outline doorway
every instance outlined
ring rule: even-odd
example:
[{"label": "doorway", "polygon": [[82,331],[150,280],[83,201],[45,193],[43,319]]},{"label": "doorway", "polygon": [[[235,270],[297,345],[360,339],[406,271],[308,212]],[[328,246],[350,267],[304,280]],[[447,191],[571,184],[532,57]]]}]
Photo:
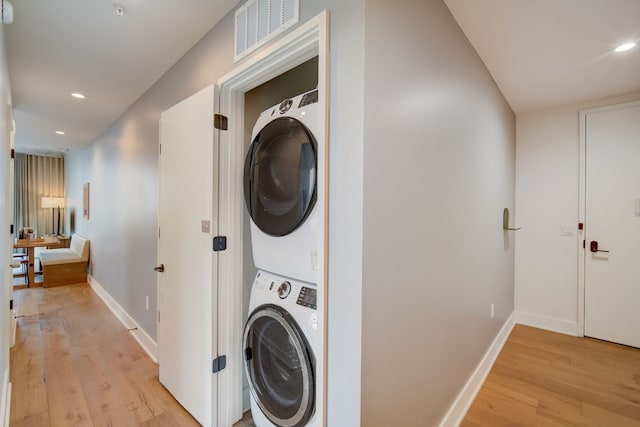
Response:
[{"label": "doorway", "polygon": [[640,265],[637,261],[640,257],[640,167],[640,101],[581,112],[581,181],[580,220],[584,225],[580,262],[580,290],[583,297],[582,316],[579,315],[585,336],[601,339],[640,348],[640,310],[636,307],[640,297],[640,287],[637,279],[640,275]]},{"label": "doorway", "polygon": [[[219,204],[226,207],[219,213],[219,232],[227,237],[227,250],[219,254],[218,273],[218,347],[220,354],[226,354],[229,361],[226,370],[221,372],[218,381],[218,425],[231,425],[232,421],[240,419],[246,406],[243,402],[243,373],[242,336],[247,307],[245,296],[253,278],[245,269],[250,269],[245,258],[251,254],[251,247],[245,248],[244,242],[249,238],[245,230],[246,220],[243,193],[243,167],[250,130],[255,120],[246,124],[247,93],[316,57],[317,86],[324,127],[316,134],[316,139],[324,141],[323,150],[318,151],[318,184],[317,201],[322,219],[319,223],[317,257],[319,290],[317,311],[319,318],[317,331],[321,341],[317,354],[316,376],[318,393],[316,403],[319,425],[323,425],[326,415],[326,303],[328,232],[327,222],[328,212],[327,192],[328,186],[327,162],[328,146],[328,12],[323,12],[266,48],[260,56],[255,56],[218,81],[220,99],[219,112],[228,118],[228,130],[220,133],[219,163],[220,167]],[[276,93],[279,99],[265,107],[269,107],[283,99],[280,93]],[[262,110],[256,104],[255,108],[259,114]]]}]

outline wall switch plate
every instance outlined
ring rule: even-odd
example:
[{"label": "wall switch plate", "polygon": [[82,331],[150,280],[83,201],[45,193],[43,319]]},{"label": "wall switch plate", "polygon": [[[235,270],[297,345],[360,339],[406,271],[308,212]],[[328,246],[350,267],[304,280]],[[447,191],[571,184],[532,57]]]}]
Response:
[{"label": "wall switch plate", "polygon": [[146,296],[145,300],[145,304],[146,310],[149,310],[149,296]]},{"label": "wall switch plate", "polygon": [[201,228],[203,233],[210,233],[210,221],[208,220],[202,220],[202,223]]},{"label": "wall switch plate", "polygon": [[564,224],[560,225],[560,236],[574,236],[575,234],[574,226],[572,225],[567,224]]},{"label": "wall switch plate", "polygon": [[493,304],[491,304],[491,307],[490,318],[493,319],[495,315],[495,305]]}]

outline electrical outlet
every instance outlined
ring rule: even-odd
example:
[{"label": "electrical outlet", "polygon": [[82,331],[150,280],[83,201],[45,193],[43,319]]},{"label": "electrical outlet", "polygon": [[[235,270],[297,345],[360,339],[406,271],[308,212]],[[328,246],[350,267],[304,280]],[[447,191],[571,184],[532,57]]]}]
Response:
[{"label": "electrical outlet", "polygon": [[493,319],[495,315],[495,307],[493,303],[491,304],[490,317],[492,319]]},{"label": "electrical outlet", "polygon": [[149,296],[146,296],[145,300],[145,304],[146,310],[149,310],[150,309],[149,304]]}]

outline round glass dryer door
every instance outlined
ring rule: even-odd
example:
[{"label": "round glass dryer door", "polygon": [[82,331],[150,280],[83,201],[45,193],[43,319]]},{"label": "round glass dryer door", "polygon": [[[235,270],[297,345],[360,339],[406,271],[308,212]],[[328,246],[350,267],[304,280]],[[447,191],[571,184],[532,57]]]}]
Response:
[{"label": "round glass dryer door", "polygon": [[245,201],[252,220],[261,231],[272,236],[284,236],[294,231],[304,222],[311,212],[316,201],[317,161],[317,145],[313,136],[304,124],[292,117],[282,117],[269,122],[254,138],[245,161],[244,176],[244,185]]},{"label": "round glass dryer door", "polygon": [[315,407],[315,361],[313,353],[299,327],[289,313],[282,308],[274,305],[263,305],[254,310],[246,323],[243,346],[245,350],[245,369],[253,397],[264,414],[274,425],[292,427],[304,426],[313,415]]}]

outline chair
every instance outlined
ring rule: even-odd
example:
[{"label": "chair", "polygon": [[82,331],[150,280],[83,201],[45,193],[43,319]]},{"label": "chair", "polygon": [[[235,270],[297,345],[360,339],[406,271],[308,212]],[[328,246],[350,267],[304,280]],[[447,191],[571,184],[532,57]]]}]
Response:
[{"label": "chair", "polygon": [[13,260],[15,261],[19,261],[21,270],[21,274],[23,274],[25,278],[25,284],[29,284],[28,266],[29,262],[27,253],[23,252],[14,252],[13,255]]}]

